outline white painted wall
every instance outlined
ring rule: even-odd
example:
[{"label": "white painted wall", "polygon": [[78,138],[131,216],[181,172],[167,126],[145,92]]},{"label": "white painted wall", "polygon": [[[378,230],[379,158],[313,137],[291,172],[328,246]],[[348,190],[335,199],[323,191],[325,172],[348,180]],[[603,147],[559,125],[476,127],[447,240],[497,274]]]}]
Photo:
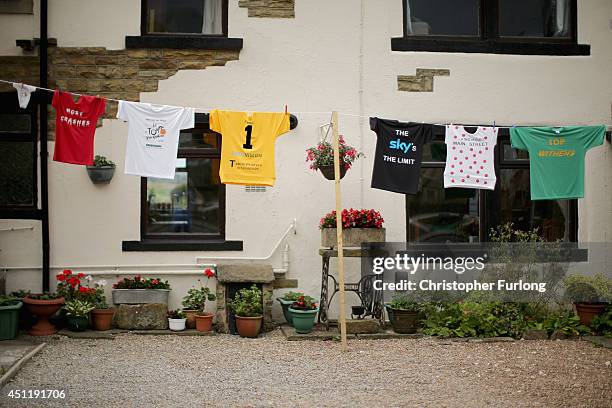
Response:
[{"label": "white painted wall", "polygon": [[[592,44],[591,57],[560,57],[390,52],[390,38],[401,34],[401,2],[296,0],[296,19],[284,20],[248,18],[246,9],[238,8],[236,0],[230,1],[230,36],[245,38],[239,61],[199,71],[183,71],[160,83],[158,92],[142,94],[142,101],[188,106],[255,111],[281,111],[286,103],[301,120],[297,129],[277,139],[277,183],[265,193],[245,193],[243,186],[227,186],[227,239],[244,241],[244,251],[236,253],[164,252],[121,252],[121,241],[139,239],[140,199],[140,178],[122,174],[127,124],[107,119],[96,135],[96,153],[106,155],[118,164],[115,177],[109,186],[92,186],[83,167],[50,162],[51,264],[57,266],[100,265],[193,264],[196,256],[211,256],[210,262],[224,262],[214,257],[233,256],[264,257],[295,217],[299,234],[288,237],[291,248],[289,278],[298,278],[302,289],[317,297],[320,289],[319,232],[317,228],[319,218],[334,207],[334,184],[307,169],[304,150],[318,142],[317,127],[329,121],[329,114],[298,113],[337,111],[359,115],[374,115],[408,121],[516,124],[565,124],[610,123],[610,104],[612,100],[612,32],[607,25],[612,13],[612,2],[605,0],[580,1],[579,18],[580,43]],[[120,49],[124,36],[139,33],[139,8],[116,1],[103,2],[51,1],[52,29],[61,46],[105,46]],[[342,184],[344,207],[378,208],[386,219],[387,241],[403,241],[405,236],[404,196],[369,188],[375,139],[366,119],[340,115],[340,128],[349,143],[360,147],[367,155],[349,171]],[[580,201],[580,239],[586,241],[612,241],[612,149],[608,143],[587,154],[586,198]],[[0,266],[39,266],[40,253],[39,228],[31,232],[0,232]],[[434,93],[397,92],[397,74],[414,74],[416,68],[450,68],[452,76],[436,78]],[[9,290],[25,287],[39,288],[40,278],[36,271],[9,272]],[[195,277],[171,277],[174,290],[170,299],[174,308]],[[348,262],[351,280],[360,274],[356,259]],[[0,221],[0,227],[27,224],[35,222]],[[271,259],[277,268],[281,264],[278,253]]]}]

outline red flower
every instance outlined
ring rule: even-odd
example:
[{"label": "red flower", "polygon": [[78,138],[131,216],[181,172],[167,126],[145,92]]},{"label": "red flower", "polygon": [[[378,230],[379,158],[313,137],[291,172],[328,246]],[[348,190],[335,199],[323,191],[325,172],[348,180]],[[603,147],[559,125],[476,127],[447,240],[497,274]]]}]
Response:
[{"label": "red flower", "polygon": [[68,281],[69,285],[74,288],[76,285],[80,283],[78,279],[74,277],[71,277]]},{"label": "red flower", "polygon": [[133,279],[136,281],[140,281],[141,279],[141,277],[142,276],[138,275]]},{"label": "red flower", "polygon": [[65,280],[65,276],[62,274],[58,274],[56,277],[58,281],[63,281]]},{"label": "red flower", "polygon": [[160,282],[156,279],[154,279],[150,282],[154,285],[156,285]]},{"label": "red flower", "polygon": [[85,274],[83,273],[78,273],[77,277],[80,279],[84,278],[85,276]]},{"label": "red flower", "polygon": [[72,271],[68,269],[67,269],[63,271],[63,275],[72,275]]},{"label": "red flower", "polygon": [[209,268],[207,268],[206,270],[205,268],[204,275],[205,275],[209,278],[214,277],[215,275],[215,274],[213,270]]},{"label": "red flower", "polygon": [[84,287],[80,287],[79,290],[79,292],[84,293],[88,292],[88,288]]}]

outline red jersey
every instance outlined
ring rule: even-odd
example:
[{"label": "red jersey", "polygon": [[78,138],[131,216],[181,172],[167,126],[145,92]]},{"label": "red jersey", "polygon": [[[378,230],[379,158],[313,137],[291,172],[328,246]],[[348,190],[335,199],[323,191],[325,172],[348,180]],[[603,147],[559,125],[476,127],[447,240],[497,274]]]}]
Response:
[{"label": "red jersey", "polygon": [[52,105],[56,111],[56,139],[53,159],[60,162],[85,165],[93,165],[94,135],[98,117],[104,113],[106,100],[98,97],[82,95],[77,102],[73,101],[71,94],[55,90]]}]

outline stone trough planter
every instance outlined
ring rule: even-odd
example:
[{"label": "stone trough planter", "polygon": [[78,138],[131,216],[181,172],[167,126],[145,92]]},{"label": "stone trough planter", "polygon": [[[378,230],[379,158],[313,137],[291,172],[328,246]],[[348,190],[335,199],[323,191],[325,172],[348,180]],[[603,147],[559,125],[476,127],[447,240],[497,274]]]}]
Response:
[{"label": "stone trough planter", "polygon": [[[360,248],[363,242],[385,242],[386,236],[386,232],[384,228],[350,228],[346,229],[343,229],[343,247],[356,247]],[[325,248],[333,248],[337,247],[337,228],[323,228],[321,231],[321,246]]]},{"label": "stone trough planter", "polygon": [[117,305],[124,304],[168,304],[168,298],[170,289],[113,289],[112,292],[113,303]]}]

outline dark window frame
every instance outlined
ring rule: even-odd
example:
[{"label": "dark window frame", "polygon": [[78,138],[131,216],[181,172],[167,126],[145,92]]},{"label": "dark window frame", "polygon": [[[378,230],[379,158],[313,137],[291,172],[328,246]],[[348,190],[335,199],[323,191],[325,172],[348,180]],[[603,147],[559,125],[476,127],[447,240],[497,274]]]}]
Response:
[{"label": "dark window frame", "polygon": [[[503,145],[510,142],[509,128],[499,128],[498,133],[498,140],[494,150],[494,167],[499,182],[500,169],[524,169],[528,170],[530,166],[529,160],[520,159],[512,160],[507,160],[503,158]],[[496,185],[496,190],[492,191],[483,189],[477,190],[478,198],[479,238],[480,242],[488,242],[488,234],[491,227],[495,227],[492,223],[492,210],[490,204],[492,200],[491,196],[500,188]],[[569,200],[569,216],[567,221],[569,230],[569,242],[578,242],[578,199]],[[410,196],[406,194],[405,199],[406,223],[406,242],[410,242],[410,230],[409,226],[410,218]],[[432,142],[439,142],[444,143],[445,135],[445,127],[434,125],[433,130],[434,137]],[[446,161],[423,161],[421,169],[438,168],[445,169]],[[475,130],[466,124],[466,129],[471,132]]]},{"label": "dark window frame", "polygon": [[42,219],[42,213],[38,207],[38,157],[39,153],[38,146],[38,92],[32,93],[29,104],[26,109],[21,109],[18,104],[18,100],[16,96],[15,92],[4,92],[0,94],[0,114],[10,114],[27,115],[30,119],[30,132],[6,131],[0,130],[0,141],[19,143],[32,143],[32,203],[27,205],[20,205],[0,206],[0,219]]},{"label": "dark window frame", "polygon": [[214,37],[212,38],[227,37],[228,35],[228,0],[223,0],[222,20],[222,34],[184,33],[161,33],[157,32],[149,33],[147,29],[148,6],[148,0],[141,0],[141,36],[161,36],[184,37]]},{"label": "dark window frame", "polygon": [[480,9],[479,22],[480,32],[478,36],[439,36],[407,35],[406,12],[407,0],[402,0],[402,13],[403,37],[392,38],[392,51],[448,52],[532,55],[590,55],[590,45],[578,44],[577,23],[577,0],[570,0],[571,24],[570,37],[499,37],[499,0],[480,0]]},{"label": "dark window frame", "polygon": [[[244,248],[242,241],[226,241],[225,237],[226,211],[226,184],[219,184],[219,213],[218,217],[219,227],[219,234],[189,233],[172,233],[152,234],[147,232],[148,207],[147,194],[147,177],[141,177],[140,233],[141,241],[124,241],[122,247],[124,251],[201,251],[205,250],[216,251],[223,251],[227,250],[240,251]],[[195,125],[194,129],[185,129],[185,131],[194,130],[215,134],[217,138],[217,148],[179,148],[177,158],[185,158],[220,159],[222,138],[220,134],[210,131],[208,114],[196,114]]]}]

